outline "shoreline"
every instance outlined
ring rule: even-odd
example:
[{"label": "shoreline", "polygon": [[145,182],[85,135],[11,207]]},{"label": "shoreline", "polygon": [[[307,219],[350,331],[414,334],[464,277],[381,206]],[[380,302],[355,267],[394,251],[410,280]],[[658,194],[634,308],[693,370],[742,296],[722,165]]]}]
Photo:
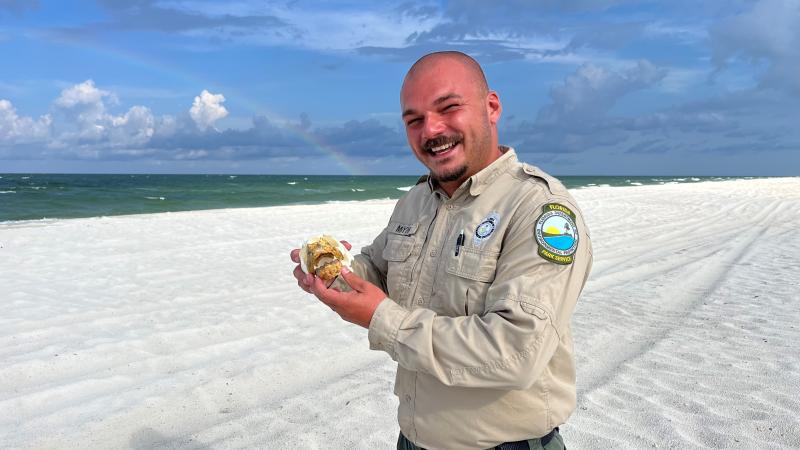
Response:
[{"label": "shoreline", "polygon": [[[217,207],[193,209],[180,209],[169,211],[109,214],[90,216],[64,217],[45,217],[38,219],[4,220],[0,220],[0,227],[24,225],[30,223],[51,223],[65,220],[92,219],[162,214],[172,214],[199,211],[233,210],[242,209],[254,209],[292,206],[297,207],[322,205],[327,204],[343,204],[367,202],[378,202],[389,201],[396,202],[403,194],[396,198],[389,197],[353,200],[330,200],[318,202],[304,202],[259,206],[238,206],[217,208]],[[713,183],[758,180],[778,180],[785,179],[789,180],[800,179],[800,176],[794,177],[759,177],[747,176],[721,179],[683,182],[668,181],[650,184],[635,184],[615,186],[606,184],[602,185],[593,185],[568,188],[573,193],[588,190],[610,188],[634,188],[681,185],[701,185],[705,183]],[[684,177],[688,180],[693,177]],[[401,191],[406,189],[396,188]]]}]

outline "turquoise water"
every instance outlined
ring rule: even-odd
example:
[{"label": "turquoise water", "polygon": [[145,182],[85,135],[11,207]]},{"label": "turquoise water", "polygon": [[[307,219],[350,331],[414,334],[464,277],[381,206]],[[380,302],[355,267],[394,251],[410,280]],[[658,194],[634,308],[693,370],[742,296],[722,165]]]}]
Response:
[{"label": "turquoise water", "polygon": [[560,250],[566,250],[571,248],[574,242],[574,238],[570,236],[555,236],[553,237],[544,237],[545,242],[551,245],[551,246]]},{"label": "turquoise water", "polygon": [[[141,175],[51,174],[0,174],[0,221],[34,220],[48,218],[69,218],[191,210],[321,203],[329,201],[353,201],[373,199],[397,199],[416,182],[418,176],[292,176],[262,175]],[[736,177],[581,177],[568,176],[560,178],[569,189],[596,186],[629,186],[731,179]]]}]

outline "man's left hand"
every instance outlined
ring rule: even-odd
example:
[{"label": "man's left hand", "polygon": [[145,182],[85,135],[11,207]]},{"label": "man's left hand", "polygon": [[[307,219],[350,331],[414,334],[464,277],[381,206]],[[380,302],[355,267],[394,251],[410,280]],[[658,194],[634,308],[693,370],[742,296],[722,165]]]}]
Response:
[{"label": "man's left hand", "polygon": [[373,315],[378,306],[387,296],[379,287],[359,277],[346,268],[342,267],[341,275],[344,280],[353,290],[346,292],[342,292],[336,289],[327,287],[319,277],[308,275],[310,283],[310,291],[346,321],[368,328]]}]

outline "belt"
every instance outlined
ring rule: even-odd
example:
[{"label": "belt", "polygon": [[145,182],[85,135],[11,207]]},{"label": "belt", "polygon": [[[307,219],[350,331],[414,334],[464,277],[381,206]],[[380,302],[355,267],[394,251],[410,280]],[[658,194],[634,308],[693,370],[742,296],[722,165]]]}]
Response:
[{"label": "belt", "polygon": [[[531,448],[528,440],[522,440],[524,441],[506,442],[494,447],[495,450],[530,450]],[[557,426],[547,434],[539,438],[538,439],[542,447],[545,447],[555,436],[559,430]]]},{"label": "belt", "polygon": [[[552,441],[559,431],[558,427],[556,427],[547,434],[539,438],[535,439],[503,443],[489,450],[528,450],[532,449],[530,443],[538,441],[541,447],[545,447]],[[426,450],[417,446],[416,446],[401,433],[399,435],[397,447],[398,450]]]}]

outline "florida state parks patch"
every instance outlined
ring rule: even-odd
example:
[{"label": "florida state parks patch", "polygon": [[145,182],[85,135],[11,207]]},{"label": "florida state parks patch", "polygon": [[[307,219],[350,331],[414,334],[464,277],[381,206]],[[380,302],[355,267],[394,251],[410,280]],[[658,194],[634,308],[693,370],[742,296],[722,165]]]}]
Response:
[{"label": "florida state parks patch", "polygon": [[573,211],[562,204],[550,203],[543,206],[543,212],[536,221],[534,233],[538,248],[538,254],[545,259],[557,264],[567,265],[573,263],[578,244],[579,236],[576,224],[576,217]]}]

